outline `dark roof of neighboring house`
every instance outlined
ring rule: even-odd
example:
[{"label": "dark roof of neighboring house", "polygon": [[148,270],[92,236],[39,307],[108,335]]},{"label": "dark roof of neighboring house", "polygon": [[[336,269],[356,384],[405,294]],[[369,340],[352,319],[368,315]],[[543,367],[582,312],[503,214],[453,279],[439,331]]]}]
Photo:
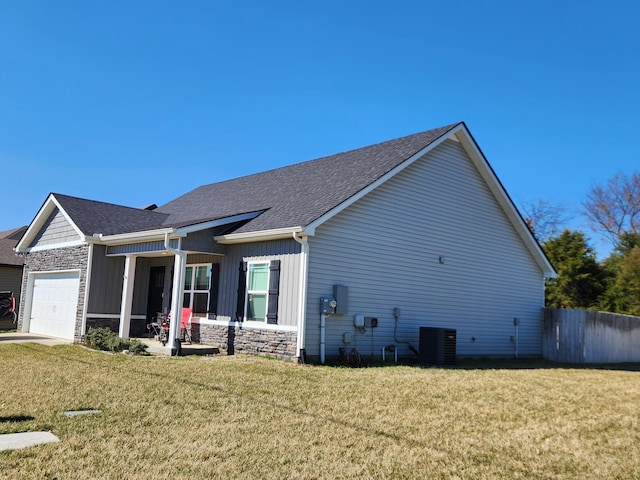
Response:
[{"label": "dark roof of neighboring house", "polygon": [[0,239],[10,239],[19,240],[26,231],[28,228],[28,226],[23,226],[1,232],[0,233]]},{"label": "dark roof of neighboring house", "polygon": [[18,239],[0,238],[0,266],[14,266],[19,267],[23,266],[24,262],[23,257],[18,257],[12,249],[18,244]]},{"label": "dark roof of neighboring house", "polygon": [[101,234],[108,235],[190,225],[246,213],[262,211],[257,217],[247,222],[242,222],[234,233],[239,233],[293,227],[304,227],[350,198],[456,127],[458,123],[362,148],[234,179],[199,187],[156,209],[134,208],[58,194],[53,194],[61,206],[85,235]]},{"label": "dark roof of neighboring house", "polygon": [[265,210],[255,218],[238,228],[234,233],[242,233],[308,225],[362,190],[460,124],[453,124],[447,126],[342,153],[230,180],[202,186],[158,208],[154,212],[170,215],[166,223],[175,224],[193,223],[203,219],[221,218],[237,214]]}]

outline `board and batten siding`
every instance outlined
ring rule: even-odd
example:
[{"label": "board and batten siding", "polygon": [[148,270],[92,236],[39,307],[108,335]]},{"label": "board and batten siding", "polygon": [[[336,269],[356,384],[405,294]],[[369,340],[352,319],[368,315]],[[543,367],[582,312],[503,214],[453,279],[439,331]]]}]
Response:
[{"label": "board and batten siding", "polygon": [[[220,284],[218,303],[218,320],[229,321],[235,317],[237,302],[237,294],[239,267],[241,261],[260,261],[281,260],[278,312],[277,326],[297,327],[298,317],[298,307],[300,260],[300,245],[292,239],[268,241],[227,246],[227,254],[221,263]],[[258,322],[245,322],[245,326],[250,326],[271,328],[275,327]]]},{"label": "board and batten siding", "polygon": [[[537,265],[496,200],[461,146],[456,141],[448,140],[318,228],[315,236],[309,238],[306,350],[311,357],[319,355],[319,297],[333,294],[333,284],[348,286],[348,315],[329,317],[326,322],[326,357],[336,356],[341,346],[348,351],[355,346],[361,354],[380,356],[383,346],[396,344],[400,356],[412,356],[408,343],[418,350],[420,326],[443,327],[457,329],[457,355],[514,355],[516,348],[514,318],[518,318],[518,350],[520,355],[541,355],[541,314],[544,301],[544,275]],[[353,326],[353,316],[357,312],[378,319],[378,327],[359,332]],[[396,328],[393,312],[395,307],[401,309]],[[351,334],[351,344],[343,344],[344,333]]]},{"label": "board and batten siding", "polygon": [[40,247],[48,245],[61,244],[81,240],[77,232],[60,211],[60,210],[56,208],[49,217],[40,231],[29,246],[32,247]]},{"label": "board and batten siding", "polygon": [[91,272],[91,279],[89,291],[87,314],[120,314],[125,261],[125,257],[109,257],[105,256],[105,246],[101,245],[92,245],[93,250]]},{"label": "board and batten siding", "polygon": [[[106,314],[111,315],[120,314],[125,263],[125,256],[115,256],[111,257],[105,256],[105,245],[93,245],[92,277],[89,296],[88,315]],[[167,292],[171,292],[171,273],[174,262],[174,256],[160,257],[137,257],[132,306],[132,315],[146,315],[149,286],[150,268],[154,266],[165,266],[166,270],[165,288]],[[167,297],[165,308],[168,307],[169,295]],[[209,264],[212,256],[206,256]],[[200,257],[194,260],[202,260]]]},{"label": "board and batten siding", "polygon": [[19,301],[23,271],[22,266],[0,266],[0,291],[12,291],[15,298]]}]

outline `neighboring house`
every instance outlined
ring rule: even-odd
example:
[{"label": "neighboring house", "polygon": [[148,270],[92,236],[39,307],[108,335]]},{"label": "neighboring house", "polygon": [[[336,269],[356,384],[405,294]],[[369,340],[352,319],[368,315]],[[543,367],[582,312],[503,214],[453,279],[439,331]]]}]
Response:
[{"label": "neighboring house", "polygon": [[[24,259],[16,254],[14,250],[20,238],[28,228],[25,226],[2,232],[0,232],[0,291],[11,291],[16,299],[16,303],[20,297]],[[0,318],[0,329],[11,328],[15,327],[11,319]],[[18,305],[16,304],[16,311]]]},{"label": "neighboring house", "polygon": [[[107,325],[124,337],[142,335],[156,312],[177,311],[183,306],[193,308],[192,333],[194,341],[218,347],[223,351],[317,360],[337,356],[341,348],[379,357],[384,346],[395,345],[401,357],[409,357],[418,345],[421,325],[457,329],[457,353],[462,356],[491,355],[540,355],[544,278],[556,274],[463,122],[359,149],[198,188],[162,206],[138,209],[56,194],[48,196],[17,248],[25,257],[19,329],[80,340],[91,326]],[[329,315],[323,329],[319,299],[332,296],[337,285],[337,314]],[[171,325],[170,339],[178,338],[177,314]]]}]

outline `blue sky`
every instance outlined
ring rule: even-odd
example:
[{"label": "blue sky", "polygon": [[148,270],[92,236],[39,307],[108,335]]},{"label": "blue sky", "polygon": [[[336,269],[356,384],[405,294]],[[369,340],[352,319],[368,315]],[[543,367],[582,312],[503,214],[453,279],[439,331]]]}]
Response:
[{"label": "blue sky", "polygon": [[[30,223],[50,191],[131,206],[164,203],[197,186],[327,155],[464,120],[517,206],[543,199],[567,208],[572,228],[587,229],[578,212],[591,183],[638,170],[638,114],[640,107],[640,7],[630,1],[395,1],[183,1],[0,1],[0,156],[3,214],[0,218],[0,231]],[[607,248],[593,241],[598,251]]]}]

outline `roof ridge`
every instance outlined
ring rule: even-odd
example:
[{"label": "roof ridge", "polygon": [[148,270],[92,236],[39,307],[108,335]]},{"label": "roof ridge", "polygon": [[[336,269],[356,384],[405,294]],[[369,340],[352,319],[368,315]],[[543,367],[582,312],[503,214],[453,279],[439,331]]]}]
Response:
[{"label": "roof ridge", "polygon": [[163,214],[154,210],[150,210],[145,208],[133,207],[125,205],[108,202],[69,195],[52,192],[50,193],[57,199],[64,198],[72,200],[77,200],[85,202],[90,202],[95,204],[99,204],[121,208],[133,210],[134,211],[143,212],[143,214],[151,213],[165,216],[168,214]]},{"label": "roof ridge", "polygon": [[[261,171],[256,172],[198,186],[194,190],[206,188],[216,185],[221,185],[225,183],[250,178],[256,176],[300,166],[313,162],[317,162],[326,159],[343,155],[350,155],[365,150],[371,150],[379,148],[391,143],[398,142],[440,130],[442,131],[438,137],[443,135],[452,129],[465,122],[457,122],[448,125],[418,132],[387,140],[373,144],[362,146],[323,156],[289,164]],[[429,144],[436,140],[432,139]],[[158,208],[162,209],[163,205]]]}]

